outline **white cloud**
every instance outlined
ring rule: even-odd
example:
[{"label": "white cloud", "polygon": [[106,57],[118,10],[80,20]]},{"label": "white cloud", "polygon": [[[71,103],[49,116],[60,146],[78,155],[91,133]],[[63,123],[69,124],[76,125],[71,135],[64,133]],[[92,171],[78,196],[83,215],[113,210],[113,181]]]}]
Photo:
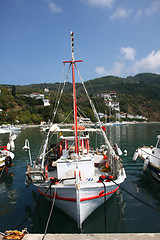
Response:
[{"label": "white cloud", "polygon": [[[104,66],[99,66],[95,68],[95,72],[96,72],[98,76],[103,76],[112,75],[122,77],[126,77],[130,75],[135,75],[139,73],[148,72],[153,72],[159,74],[160,74],[160,50],[158,51],[152,51],[148,56],[136,61],[134,60],[135,56],[135,55],[130,54],[125,58],[123,59],[127,61],[118,62],[115,62],[110,70],[106,70]],[[128,61],[126,60],[133,60],[133,62]],[[125,50],[128,48],[124,48]],[[133,52],[136,50],[132,49],[134,50]],[[131,57],[132,55],[133,57],[133,58]]]},{"label": "white cloud", "polygon": [[134,61],[135,59],[136,52],[134,48],[128,47],[122,47],[121,46],[120,51],[123,55],[123,58],[127,60],[131,60]]},{"label": "white cloud", "polygon": [[115,0],[82,0],[83,2],[89,4],[89,5],[95,7],[93,6],[98,7],[105,7],[112,8],[113,4],[114,4]]},{"label": "white cloud", "polygon": [[124,62],[116,62],[111,70],[107,70],[102,66],[97,67],[96,66],[95,71],[98,75],[99,76],[104,76],[108,75],[121,76],[124,68],[125,64]]},{"label": "white cloud", "polygon": [[108,75],[108,73],[103,66],[99,66],[95,68],[95,72],[100,76]]},{"label": "white cloud", "polygon": [[132,11],[131,9],[125,9],[121,7],[118,7],[111,17],[109,18],[111,19],[115,19],[119,18],[123,19],[128,17]]},{"label": "white cloud", "polygon": [[54,2],[50,0],[44,0],[48,5],[49,9],[51,13],[57,13],[62,12],[62,9]]},{"label": "white cloud", "polygon": [[152,16],[155,12],[160,11],[160,1],[159,0],[157,1],[152,2],[151,6],[150,7],[145,9],[145,13],[150,16],[151,14]]},{"label": "white cloud", "polygon": [[132,67],[133,71],[137,73],[140,72],[153,72],[160,73],[160,50],[156,52],[154,51],[152,51],[146,58],[142,58],[141,60],[135,62],[133,66]]},{"label": "white cloud", "polygon": [[140,8],[137,12],[137,14],[136,14],[134,19],[136,20],[134,21],[139,21],[141,17],[143,12],[142,11]]}]

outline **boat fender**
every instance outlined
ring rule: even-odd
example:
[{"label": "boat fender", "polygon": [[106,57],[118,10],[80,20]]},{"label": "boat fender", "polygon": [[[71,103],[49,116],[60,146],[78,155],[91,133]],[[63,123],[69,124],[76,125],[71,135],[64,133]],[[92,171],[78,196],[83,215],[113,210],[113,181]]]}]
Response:
[{"label": "boat fender", "polygon": [[127,150],[124,150],[124,155],[127,156]]},{"label": "boat fender", "polygon": [[9,151],[11,147],[10,143],[7,143],[7,150]]},{"label": "boat fender", "polygon": [[13,162],[11,157],[9,156],[8,155],[5,159],[5,165],[8,167],[12,167],[13,166]]},{"label": "boat fender", "polygon": [[149,161],[150,160],[146,159],[144,161],[143,167],[143,171],[147,171],[146,170],[148,166]]},{"label": "boat fender", "polygon": [[59,153],[61,157],[62,155],[62,146],[60,144],[59,149]]},{"label": "boat fender", "polygon": [[14,151],[15,147],[14,141],[11,141],[10,146],[11,144],[11,150]]},{"label": "boat fender", "polygon": [[48,165],[46,163],[45,170],[45,178],[47,181],[48,177]]},{"label": "boat fender", "polygon": [[120,148],[118,146],[117,151],[118,155],[121,156],[123,154]]},{"label": "boat fender", "polygon": [[137,160],[138,156],[138,150],[136,150],[133,156],[132,160],[135,161]]},{"label": "boat fender", "polygon": [[27,175],[29,174],[26,174],[25,179],[25,186],[28,188],[32,182],[32,179]]}]

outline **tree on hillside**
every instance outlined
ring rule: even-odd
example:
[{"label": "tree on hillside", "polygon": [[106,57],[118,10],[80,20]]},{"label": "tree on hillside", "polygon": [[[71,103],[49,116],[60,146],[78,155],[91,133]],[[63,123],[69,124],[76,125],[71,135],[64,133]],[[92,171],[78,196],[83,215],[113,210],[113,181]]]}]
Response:
[{"label": "tree on hillside", "polygon": [[14,84],[12,87],[12,94],[15,98],[16,94],[16,88]]}]

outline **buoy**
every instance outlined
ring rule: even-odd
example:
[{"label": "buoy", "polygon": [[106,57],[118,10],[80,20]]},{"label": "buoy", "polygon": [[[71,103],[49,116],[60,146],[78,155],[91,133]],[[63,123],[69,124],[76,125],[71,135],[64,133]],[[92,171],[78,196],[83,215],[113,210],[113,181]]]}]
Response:
[{"label": "buoy", "polygon": [[13,165],[13,162],[11,157],[9,156],[8,155],[5,159],[5,166],[10,167],[14,166]]},{"label": "buoy", "polygon": [[9,142],[7,145],[7,150],[10,151],[10,148],[11,146]]},{"label": "buoy", "polygon": [[10,145],[11,143],[11,150],[14,151],[15,147],[14,141],[11,141]]},{"label": "buoy", "polygon": [[150,160],[146,159],[144,160],[143,171],[145,172],[147,169],[149,161]]},{"label": "buoy", "polygon": [[136,150],[133,156],[132,160],[135,161],[137,160],[138,156],[138,150]]},{"label": "buoy", "polygon": [[127,150],[124,150],[124,155],[127,156]]}]

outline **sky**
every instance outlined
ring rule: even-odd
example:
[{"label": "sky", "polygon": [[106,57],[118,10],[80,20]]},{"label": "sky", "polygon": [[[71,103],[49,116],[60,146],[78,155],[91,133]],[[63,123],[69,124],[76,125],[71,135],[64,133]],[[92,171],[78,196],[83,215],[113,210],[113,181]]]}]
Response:
[{"label": "sky", "polygon": [[0,0],[0,84],[23,85],[39,83],[52,83],[62,81],[68,68],[63,63],[64,60],[71,60],[71,53],[70,32],[73,31],[75,43],[75,60],[83,60],[83,63],[77,63],[79,70],[84,81],[97,78],[108,75],[112,75],[122,77],[133,76],[139,73],[150,72],[160,74],[160,0],[60,0]]}]

